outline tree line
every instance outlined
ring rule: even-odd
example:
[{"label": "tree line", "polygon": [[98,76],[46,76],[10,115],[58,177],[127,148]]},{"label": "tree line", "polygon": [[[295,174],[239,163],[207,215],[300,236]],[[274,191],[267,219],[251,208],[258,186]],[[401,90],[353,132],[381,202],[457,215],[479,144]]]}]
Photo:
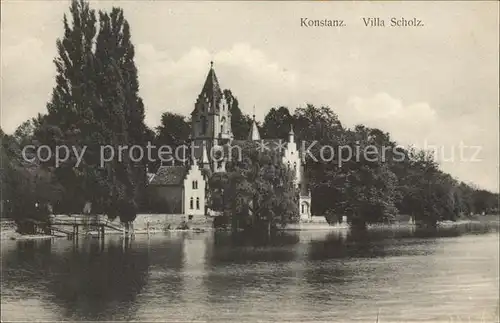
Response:
[{"label": "tree line", "polygon": [[[25,122],[11,136],[1,132],[3,169],[2,176],[3,207],[7,215],[16,219],[25,217],[42,218],[48,216],[45,207],[50,201],[54,212],[61,213],[81,212],[86,202],[91,202],[93,211],[106,214],[112,219],[118,217],[125,223],[133,221],[144,198],[146,182],[145,162],[133,163],[127,155],[122,162],[113,161],[103,168],[99,167],[99,152],[101,144],[116,147],[126,145],[145,145],[151,132],[144,123],[144,106],[139,94],[139,86],[136,66],[134,61],[135,51],[131,40],[130,25],[124,17],[123,10],[115,7],[109,12],[103,11],[95,12],[85,0],[73,0],[70,5],[69,16],[63,16],[64,35],[56,43],[58,55],[54,60],[57,73],[51,98],[47,105],[47,112]],[[76,161],[73,155],[56,169],[53,157],[44,162],[37,160],[30,164],[21,157],[21,149],[28,144],[36,146],[47,145],[54,151],[56,146],[87,147],[82,163],[74,168]]]},{"label": "tree line", "polygon": [[[160,165],[145,159],[136,163],[125,153],[123,161],[113,160],[103,168],[99,166],[100,146],[109,144],[114,147],[138,145],[145,147],[148,142],[175,147],[190,142],[191,120],[182,115],[165,111],[157,128],[151,129],[144,124],[145,107],[140,96],[134,48],[129,24],[120,8],[95,12],[85,0],[72,0],[69,13],[63,20],[64,35],[56,43],[58,53],[54,61],[57,73],[52,94],[45,113],[26,121],[11,136],[0,130],[2,170],[2,214],[18,220],[25,218],[46,218],[49,213],[40,206],[50,203],[54,213],[81,213],[86,202],[92,202],[92,212],[106,214],[112,219],[119,217],[125,224],[134,220],[137,213],[147,208],[147,171],[154,172]],[[336,222],[346,214],[351,224],[362,227],[370,223],[391,222],[398,213],[413,215],[415,220],[432,226],[442,220],[453,220],[469,214],[498,212],[498,195],[466,184],[441,171],[438,164],[429,152],[409,148],[400,150],[406,158],[397,162],[388,156],[383,160],[362,158],[347,160],[340,168],[336,163],[317,161],[306,156],[306,171],[312,195],[312,214],[326,217],[329,222]],[[227,164],[227,173],[210,175],[209,205],[215,210],[224,210],[238,226],[275,226],[296,220],[297,190],[291,183],[290,174],[273,151],[257,153],[250,145],[243,145],[244,159]],[[349,129],[344,127],[332,109],[308,104],[292,112],[286,107],[273,107],[258,128],[263,138],[286,139],[292,124],[298,142],[318,142],[311,150],[316,155],[325,146],[334,147],[347,146],[357,149],[369,146],[395,148],[397,144],[388,133],[361,125]],[[54,160],[27,162],[20,152],[28,144],[33,145],[87,147],[82,163],[77,168],[74,155],[58,167],[54,167]],[[246,140],[251,127],[252,118],[241,111],[237,97],[227,88],[224,93],[231,107],[233,133],[236,140]]]},{"label": "tree line", "polygon": [[[368,158],[362,154],[353,158],[346,158],[342,165],[329,161],[316,160],[306,155],[306,172],[312,196],[312,214],[326,217],[330,223],[339,222],[344,214],[352,225],[363,227],[373,223],[389,223],[395,220],[398,214],[406,214],[424,225],[435,226],[438,221],[452,220],[482,213],[498,213],[499,195],[463,182],[442,171],[432,152],[399,146],[387,133],[379,129],[358,125],[351,129],[344,127],[335,113],[328,107],[318,107],[309,104],[297,108],[293,114],[284,106],[271,108],[258,128],[263,138],[286,140],[292,124],[297,142],[316,143],[311,149],[311,155],[318,156],[324,146],[338,148],[333,151],[342,151],[339,147],[350,147],[352,151],[364,151],[368,146],[376,148],[377,158]],[[298,202],[296,189],[283,184],[288,190],[285,195],[273,194],[262,187],[261,179],[269,189],[273,187],[272,181],[264,175],[256,177],[256,169],[262,168],[264,164],[258,167],[264,160],[273,160],[272,152],[255,153],[255,145],[243,145],[243,161],[229,163],[226,173],[214,174],[208,183],[211,189],[209,205],[216,210],[225,210],[233,215],[232,220],[240,223],[255,222],[255,218],[270,219],[272,226],[296,220],[298,215],[288,215],[283,210],[273,211],[274,206],[261,207],[259,212],[250,212],[248,207],[272,194],[277,204],[287,205]],[[165,112],[157,129],[157,143],[181,144],[187,143],[191,129],[191,120],[175,113]],[[253,118],[241,112],[237,98],[228,90],[224,90],[231,103],[233,133],[236,140],[247,140]],[[278,175],[282,183],[289,183],[288,173],[282,172]],[[279,168],[280,161],[275,161],[272,167]],[[399,151],[400,158],[395,158],[394,151]],[[224,191],[227,198],[221,197]],[[242,214],[247,216],[241,220]]]}]

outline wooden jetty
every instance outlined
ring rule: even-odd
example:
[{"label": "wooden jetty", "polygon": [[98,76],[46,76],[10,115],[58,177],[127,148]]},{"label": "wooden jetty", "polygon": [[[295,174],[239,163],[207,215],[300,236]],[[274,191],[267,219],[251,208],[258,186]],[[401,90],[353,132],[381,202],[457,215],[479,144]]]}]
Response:
[{"label": "wooden jetty", "polygon": [[125,231],[125,227],[109,221],[106,216],[100,215],[74,215],[68,216],[64,215],[62,216],[51,216],[49,222],[40,221],[32,219],[26,219],[26,221],[33,223],[37,229],[36,231],[41,231],[44,233],[56,236],[58,234],[64,234],[72,238],[76,238],[82,230],[79,228],[86,229],[91,228],[95,231],[97,231],[98,238],[104,238],[105,232],[105,228],[115,231],[126,233],[130,233]]}]

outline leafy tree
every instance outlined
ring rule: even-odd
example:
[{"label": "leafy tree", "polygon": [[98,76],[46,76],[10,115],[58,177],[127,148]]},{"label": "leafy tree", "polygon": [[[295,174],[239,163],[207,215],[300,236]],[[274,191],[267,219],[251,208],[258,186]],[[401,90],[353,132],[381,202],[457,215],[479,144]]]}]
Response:
[{"label": "leafy tree", "polygon": [[[95,12],[85,0],[72,0],[69,15],[63,18],[64,36],[57,41],[56,82],[46,113],[26,121],[9,137],[0,128],[2,171],[2,200],[8,200],[8,212],[12,218],[45,217],[34,208],[35,203],[54,203],[56,212],[80,212],[86,200],[93,202],[93,208],[126,222],[132,221],[144,198],[146,182],[146,159],[134,163],[127,150],[120,160],[115,159],[100,168],[100,145],[111,145],[117,153],[119,146],[145,145],[149,140],[156,145],[169,145],[174,148],[190,141],[191,125],[182,115],[165,112],[155,133],[144,125],[144,105],[139,95],[139,84],[130,27],[121,8],[114,8],[109,12],[99,12],[99,31]],[[396,211],[413,215],[418,222],[432,226],[443,220],[454,220],[466,214],[499,212],[499,195],[458,181],[440,170],[432,155],[424,151],[400,148],[396,157],[397,144],[382,130],[358,125],[353,130],[345,129],[331,108],[308,105],[298,108],[292,116],[286,107],[273,108],[266,116],[261,131],[262,137],[286,139],[292,122],[298,142],[316,143],[311,150],[313,156],[333,159],[326,162],[318,161],[305,153],[306,171],[312,188],[313,214],[327,216],[331,222],[346,214],[352,226],[363,227],[370,223],[391,221]],[[258,152],[251,142],[243,145],[243,161],[232,160],[227,166],[228,173],[210,175],[209,206],[216,210],[223,210],[232,218],[234,227],[273,227],[296,220],[297,193],[290,180],[291,176],[274,152]],[[28,162],[21,157],[21,148],[27,144],[74,147],[80,150],[87,148],[81,165],[76,167],[76,157],[72,156],[58,168],[54,168],[54,160]],[[246,140],[252,124],[252,118],[241,111],[236,97],[227,89],[223,92],[228,100],[232,118],[232,127],[235,139]],[[347,152],[338,150],[342,146],[362,152],[369,147],[376,147],[375,160],[359,155],[347,156]],[[404,156],[403,160],[395,160],[400,155]]]},{"label": "leafy tree", "polygon": [[476,213],[480,214],[484,212],[485,213],[494,213],[494,212],[498,213],[499,200],[498,199],[498,194],[493,194],[490,192],[485,190],[477,189],[472,194],[473,203],[473,207]]},{"label": "leafy tree", "polygon": [[160,125],[156,128],[157,134],[157,144],[171,145],[172,147],[176,147],[187,143],[189,138],[191,134],[191,124],[184,116],[174,113],[168,112],[162,113]]},{"label": "leafy tree", "polygon": [[[21,153],[21,147],[15,137],[8,136],[1,132],[0,137],[1,142],[0,155],[2,170],[0,174],[3,209],[3,216],[8,217],[16,221],[18,228],[21,233],[33,233],[34,228],[32,224],[23,222],[28,218],[39,220],[46,220],[49,213],[47,208],[47,204],[56,202],[60,200],[62,193],[62,188],[56,180],[51,169],[41,164],[38,160],[34,159],[33,162],[23,159]],[[28,159],[32,159],[35,156],[27,155]],[[22,130],[24,126],[23,124],[18,130]]]},{"label": "leafy tree", "polygon": [[[341,144],[346,144],[345,137],[345,132],[336,114],[329,107],[324,107],[318,108],[310,104],[303,107],[299,107],[295,112],[293,117],[294,121],[294,131],[301,150],[305,148],[309,150],[303,152],[303,158],[306,164],[306,176],[308,177],[311,190],[312,202],[311,210],[313,214],[321,216],[334,209],[336,204],[340,202],[340,189],[343,184],[343,178],[338,176],[338,172],[336,164],[333,158],[336,158],[335,153]],[[324,151],[324,147],[332,147]],[[319,159],[330,160],[325,162]]]},{"label": "leafy tree", "polygon": [[260,152],[252,141],[241,144],[242,152],[242,158],[238,161],[238,152],[234,151],[232,161],[227,164],[227,173],[215,174],[212,178],[209,186],[213,191],[211,205],[221,208],[232,218],[233,228],[264,229],[269,230],[278,226],[297,220],[297,193],[293,181],[293,176],[286,166],[282,164],[281,159],[277,153],[273,151]]},{"label": "leafy tree", "polygon": [[297,108],[294,114],[295,123],[294,124],[296,128],[296,137],[301,141],[317,141],[320,143],[330,143],[339,142],[343,133],[343,127],[336,114],[328,107],[323,106],[319,108],[307,103],[306,107],[301,107]]},{"label": "leafy tree", "polygon": [[[176,149],[181,146],[186,145],[186,148],[189,144],[189,139],[191,135],[191,122],[181,115],[169,112],[164,112],[161,117],[161,123],[156,129],[156,134],[155,145],[157,148],[164,145],[171,147],[172,151],[173,155]],[[153,169],[157,169],[162,161],[158,160],[153,165]],[[186,158],[189,158],[190,149],[183,152],[179,152],[181,155],[186,154]],[[174,163],[182,165],[182,161],[174,159]],[[152,154],[156,159],[158,156],[158,152],[156,151]],[[163,158],[168,158],[168,156],[163,156]]]},{"label": "leafy tree", "polygon": [[[124,17],[123,9],[114,7],[110,13],[100,12],[100,28],[96,46],[96,54],[97,64],[106,71],[106,66],[113,64],[120,76],[116,81],[120,83],[120,88],[123,98],[123,116],[125,121],[124,130],[126,137],[125,143],[130,147],[134,145],[145,147],[147,142],[147,128],[144,122],[144,106],[142,100],[139,95],[139,85],[136,65],[134,61],[135,55],[135,50],[131,40],[130,25]],[[131,180],[134,184],[134,191],[133,195],[136,202],[142,204],[145,199],[146,175],[146,171],[147,159],[140,155],[139,150],[132,150],[131,154],[134,160],[131,172]],[[101,83],[97,90],[104,89],[111,84]]]},{"label": "leafy tree", "polygon": [[91,110],[96,98],[93,92],[94,87],[91,83],[94,74],[93,63],[93,41],[96,35],[96,20],[95,11],[91,9],[85,0],[73,0],[70,7],[72,22],[71,27],[66,14],[63,19],[64,27],[64,38],[56,41],[58,53],[58,57],[54,61],[57,70],[56,85],[53,91],[51,102],[47,105],[50,124],[57,125],[64,131],[76,128],[81,130],[89,122],[85,122],[92,114]]},{"label": "leafy tree", "polygon": [[448,175],[441,172],[431,153],[424,151],[418,151],[411,149],[406,152],[407,156],[403,162],[403,172],[399,171],[399,187],[401,198],[398,204],[400,212],[412,215],[417,222],[430,226],[435,226],[438,221],[445,220],[452,220],[456,218],[460,212],[460,203],[455,199],[459,196],[455,194],[457,183]]},{"label": "leafy tree", "polygon": [[[107,144],[113,146],[115,152],[119,152],[119,148],[144,143],[146,129],[143,123],[144,114],[142,104],[137,94],[138,87],[130,85],[138,82],[133,61],[133,52],[131,57],[127,57],[127,51],[134,50],[128,39],[130,39],[128,25],[124,20],[123,11],[117,8],[113,8],[111,13],[100,12],[100,28],[96,46],[96,63],[99,72],[97,79],[97,91],[101,103],[96,113],[101,116],[98,131],[99,136],[98,141],[104,140]],[[105,196],[106,191],[109,192],[108,201],[104,203],[108,216],[112,218],[119,216],[122,222],[128,223],[135,219],[141,191],[145,190],[145,161],[139,162],[137,171],[132,158],[136,158],[128,151],[108,163],[105,168],[106,179],[104,189],[99,192],[99,196]]]},{"label": "leafy tree", "polygon": [[33,139],[35,130],[35,121],[31,119],[24,121],[15,131],[13,135],[14,139],[16,140],[20,147],[23,147],[31,143]]},{"label": "leafy tree", "polygon": [[[48,115],[39,119],[39,126],[36,132],[41,144],[48,144],[53,150],[58,145],[74,146],[80,149],[92,143],[89,134],[95,134],[94,106],[98,101],[95,91],[96,84],[94,83],[96,73],[94,64],[93,41],[96,35],[96,18],[95,13],[84,0],[73,0],[70,7],[71,22],[64,15],[64,36],[56,42],[58,54],[54,61],[57,70],[56,81],[51,100],[47,105]],[[76,162],[75,158],[70,158],[56,173],[60,182],[67,191],[66,196],[72,199],[66,204],[73,205],[72,210],[81,209],[85,200],[92,199],[92,194],[95,190],[95,181],[88,177],[93,173],[88,168],[87,159],[78,169],[74,167]],[[50,160],[47,164],[54,165],[54,160]]]},{"label": "leafy tree", "polygon": [[277,109],[276,108],[272,108],[265,117],[264,122],[262,126],[262,136],[265,138],[273,138],[285,140],[287,139],[290,130],[290,126],[293,125],[294,121],[292,116],[287,108],[282,106]]},{"label": "leafy tree", "polygon": [[[332,153],[341,152],[349,152],[346,156],[337,156],[335,162],[329,161],[334,156],[322,154],[325,159],[321,159],[310,168],[314,190],[317,195],[312,198],[321,199],[320,203],[316,202],[315,212],[331,217],[333,213],[338,221],[339,215],[346,215],[350,224],[357,228],[365,228],[367,224],[392,221],[396,213],[395,201],[396,197],[395,191],[397,178],[384,161],[381,155],[382,150],[380,145],[372,134],[372,130],[364,127],[356,127],[354,131],[347,130],[341,139],[343,148],[339,150],[338,142],[331,142],[336,147]],[[364,153],[369,151],[370,146],[372,154]],[[342,163],[337,162],[342,157]]]}]

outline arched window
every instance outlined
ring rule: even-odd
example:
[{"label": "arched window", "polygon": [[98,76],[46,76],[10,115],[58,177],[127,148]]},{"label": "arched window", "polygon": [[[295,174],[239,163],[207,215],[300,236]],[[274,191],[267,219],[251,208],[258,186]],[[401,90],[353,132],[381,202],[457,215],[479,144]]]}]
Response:
[{"label": "arched window", "polygon": [[190,201],[190,209],[193,209],[193,199],[191,196]]},{"label": "arched window", "polygon": [[201,122],[201,133],[202,135],[206,134],[208,126],[208,124],[207,120],[205,116],[201,116],[200,120]]},{"label": "arched window", "polygon": [[223,133],[224,133],[226,121],[226,119],[224,116],[221,120],[220,132]]},{"label": "arched window", "polygon": [[302,204],[301,207],[301,213],[304,214],[304,204]]},{"label": "arched window", "polygon": [[200,208],[200,203],[199,198],[196,198],[196,209],[199,210]]}]

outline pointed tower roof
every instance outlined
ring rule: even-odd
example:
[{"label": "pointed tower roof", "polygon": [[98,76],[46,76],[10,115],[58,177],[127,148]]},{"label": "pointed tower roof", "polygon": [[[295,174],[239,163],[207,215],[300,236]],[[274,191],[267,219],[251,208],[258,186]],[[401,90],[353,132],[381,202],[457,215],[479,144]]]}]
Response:
[{"label": "pointed tower roof", "polygon": [[210,161],[208,155],[206,142],[204,141],[203,140],[202,149],[202,155],[201,164],[201,168],[208,170],[210,170]]},{"label": "pointed tower roof", "polygon": [[210,69],[208,74],[201,92],[200,95],[205,95],[208,99],[209,101],[213,103],[214,107],[219,102],[222,97],[222,92],[220,88],[218,80],[213,67],[213,62],[210,62]]},{"label": "pointed tower roof", "polygon": [[248,138],[248,140],[254,141],[261,140],[261,139],[257,124],[255,120],[255,115],[254,113],[253,118],[252,124]]},{"label": "pointed tower roof", "polygon": [[290,130],[288,134],[288,142],[290,143],[294,143],[295,141],[294,137],[293,124],[290,125]]}]

